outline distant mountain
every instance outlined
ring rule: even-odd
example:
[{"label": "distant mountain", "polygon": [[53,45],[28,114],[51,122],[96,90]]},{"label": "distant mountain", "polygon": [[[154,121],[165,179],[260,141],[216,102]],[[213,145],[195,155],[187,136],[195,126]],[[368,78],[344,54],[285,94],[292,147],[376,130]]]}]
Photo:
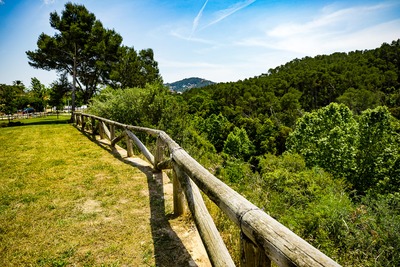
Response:
[{"label": "distant mountain", "polygon": [[175,91],[178,92],[184,92],[193,88],[198,88],[203,87],[214,84],[216,83],[205,79],[194,77],[191,78],[188,78],[178,81],[171,83],[166,83],[165,85],[169,87],[170,89]]}]

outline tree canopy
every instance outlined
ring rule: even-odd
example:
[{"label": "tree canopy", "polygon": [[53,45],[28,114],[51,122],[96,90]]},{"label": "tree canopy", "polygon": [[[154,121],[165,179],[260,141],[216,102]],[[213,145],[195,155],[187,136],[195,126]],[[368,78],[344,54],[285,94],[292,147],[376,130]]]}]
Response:
[{"label": "tree canopy", "polygon": [[50,24],[57,32],[52,36],[42,33],[38,38],[36,51],[26,51],[31,67],[49,70],[55,70],[60,73],[67,73],[73,76],[72,96],[73,110],[75,102],[75,88],[77,89],[76,94],[86,105],[98,90],[99,84],[109,84],[119,87],[144,86],[147,82],[162,81],[152,49],[145,49],[137,52],[132,48],[122,46],[122,37],[114,30],[106,29],[93,13],[89,12],[84,5],[69,3],[65,3],[65,8],[60,15],[56,12],[50,13]]}]

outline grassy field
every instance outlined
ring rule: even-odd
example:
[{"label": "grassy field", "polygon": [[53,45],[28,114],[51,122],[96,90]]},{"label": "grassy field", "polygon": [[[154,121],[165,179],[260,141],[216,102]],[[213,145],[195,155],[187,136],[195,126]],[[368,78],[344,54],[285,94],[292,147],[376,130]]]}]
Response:
[{"label": "grassy field", "polygon": [[108,151],[88,138],[67,122],[70,117],[49,117],[42,119],[22,120],[22,126],[0,128],[0,266],[155,266],[156,261],[151,219],[151,201],[149,201],[149,190],[148,177],[137,169],[118,160]]}]

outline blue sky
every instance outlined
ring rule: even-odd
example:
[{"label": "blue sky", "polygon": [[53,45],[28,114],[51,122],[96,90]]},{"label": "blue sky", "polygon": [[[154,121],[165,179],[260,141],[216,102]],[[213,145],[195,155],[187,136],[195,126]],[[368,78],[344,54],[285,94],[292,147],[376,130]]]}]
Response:
[{"label": "blue sky", "polygon": [[[123,36],[123,43],[136,49],[152,48],[155,53],[155,59],[159,64],[160,72],[165,82],[171,82],[190,77],[199,77],[218,82],[235,81],[256,76],[293,59],[324,54],[376,48],[384,42],[389,43],[400,38],[400,0],[379,1],[369,0],[308,1],[250,0],[226,1],[214,0],[83,0],[71,2],[82,4],[102,22],[105,28],[114,29]],[[36,40],[42,32],[52,35],[56,32],[49,26],[49,13],[55,11],[61,13],[67,1],[55,0],[0,0],[0,83],[10,84],[16,80],[21,80],[28,87],[32,77],[36,77],[47,86],[57,78],[56,73],[35,69],[29,66],[25,51],[37,49]]]}]

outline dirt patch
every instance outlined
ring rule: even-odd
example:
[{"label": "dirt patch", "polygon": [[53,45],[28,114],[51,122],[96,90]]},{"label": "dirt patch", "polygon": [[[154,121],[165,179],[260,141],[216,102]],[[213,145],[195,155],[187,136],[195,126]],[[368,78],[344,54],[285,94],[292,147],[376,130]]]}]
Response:
[{"label": "dirt patch", "polygon": [[190,266],[208,267],[212,266],[208,257],[200,236],[193,222],[184,221],[179,219],[175,219],[170,221],[172,229],[177,233],[186,249],[192,257],[194,262],[192,263],[189,262]]},{"label": "dirt patch", "polygon": [[91,213],[97,213],[102,212],[101,203],[101,202],[95,200],[89,199],[84,202],[81,207],[82,212],[86,214]]}]

